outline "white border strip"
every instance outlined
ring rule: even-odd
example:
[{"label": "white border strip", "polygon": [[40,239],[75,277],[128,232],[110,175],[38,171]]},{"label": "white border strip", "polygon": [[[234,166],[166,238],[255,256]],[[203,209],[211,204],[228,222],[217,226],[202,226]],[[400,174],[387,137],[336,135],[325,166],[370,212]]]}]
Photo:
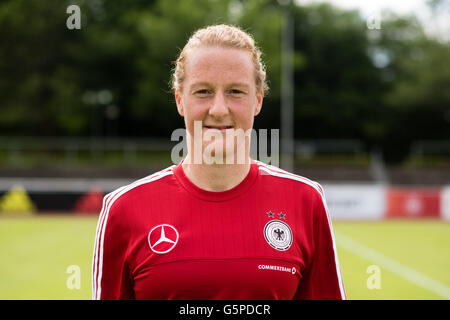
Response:
[{"label": "white border strip", "polygon": [[257,162],[259,165],[259,169],[269,174],[277,177],[290,179],[302,182],[314,188],[318,192],[321,197],[325,210],[332,239],[332,243],[333,247],[336,270],[341,297],[344,300],[346,300],[346,296],[341,274],[339,261],[338,259],[337,252],[334,235],[329,212],[327,207],[325,198],[321,188],[319,184],[308,179],[300,176],[289,173],[279,168],[273,167],[276,171],[274,171],[267,165],[258,161]]},{"label": "white border strip", "polygon": [[440,217],[445,221],[450,221],[450,185],[444,186],[446,187],[441,188],[440,201],[441,201],[440,206]]}]

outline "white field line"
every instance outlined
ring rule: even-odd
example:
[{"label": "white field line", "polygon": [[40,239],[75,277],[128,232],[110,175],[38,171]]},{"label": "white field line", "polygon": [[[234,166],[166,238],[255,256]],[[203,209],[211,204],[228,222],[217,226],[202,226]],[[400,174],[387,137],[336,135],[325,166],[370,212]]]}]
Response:
[{"label": "white field line", "polygon": [[359,243],[347,236],[340,233],[335,232],[337,242],[338,246],[360,257],[370,261],[389,271],[414,284],[430,291],[446,299],[450,299],[450,287],[447,286],[431,278],[424,274],[417,271],[394,260],[378,252]]}]

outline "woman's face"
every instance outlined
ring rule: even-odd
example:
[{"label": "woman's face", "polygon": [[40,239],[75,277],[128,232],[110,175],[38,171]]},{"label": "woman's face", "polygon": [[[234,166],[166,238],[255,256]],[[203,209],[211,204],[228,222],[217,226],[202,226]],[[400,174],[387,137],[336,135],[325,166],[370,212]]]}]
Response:
[{"label": "woman's face", "polygon": [[[185,78],[182,91],[176,91],[175,95],[178,111],[184,118],[188,135],[188,149],[192,158],[194,152],[199,152],[200,148],[194,146],[194,140],[201,145],[201,151],[203,155],[208,154],[215,156],[221,155],[225,158],[227,154],[232,153],[236,154],[238,149],[245,146],[238,142],[239,138],[225,139],[233,134],[239,137],[239,133],[245,133],[249,135],[253,126],[254,116],[260,112],[263,98],[263,90],[256,89],[254,69],[250,53],[243,50],[231,48],[205,46],[193,49],[188,56],[185,67]],[[249,150],[249,139],[247,138],[245,144]]]}]

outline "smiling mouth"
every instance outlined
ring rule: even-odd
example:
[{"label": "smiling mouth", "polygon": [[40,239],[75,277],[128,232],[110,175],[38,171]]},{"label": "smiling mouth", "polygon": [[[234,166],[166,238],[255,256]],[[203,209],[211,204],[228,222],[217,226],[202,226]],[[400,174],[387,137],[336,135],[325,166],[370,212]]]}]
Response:
[{"label": "smiling mouth", "polygon": [[209,129],[222,130],[220,131],[224,130],[231,129],[234,127],[232,126],[206,126],[205,124],[204,128]]}]

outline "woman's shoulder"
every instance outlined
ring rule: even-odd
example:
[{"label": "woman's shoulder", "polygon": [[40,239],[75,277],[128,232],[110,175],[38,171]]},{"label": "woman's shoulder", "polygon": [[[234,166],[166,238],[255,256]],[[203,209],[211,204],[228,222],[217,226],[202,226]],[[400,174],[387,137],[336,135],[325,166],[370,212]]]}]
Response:
[{"label": "woman's shoulder", "polygon": [[255,161],[259,169],[261,174],[271,180],[270,184],[277,183],[278,186],[290,186],[294,185],[296,189],[301,189],[303,192],[308,191],[320,197],[322,197],[324,193],[323,188],[319,183],[306,177],[296,174],[287,171],[282,169],[275,166],[266,164],[260,161]]},{"label": "woman's shoulder", "polygon": [[149,191],[154,190],[160,190],[166,178],[172,176],[175,165],[172,166],[132,182],[126,185],[124,185],[105,195],[104,198],[104,205],[106,204],[111,207],[115,203],[126,203],[138,197],[142,194],[149,195]]}]

